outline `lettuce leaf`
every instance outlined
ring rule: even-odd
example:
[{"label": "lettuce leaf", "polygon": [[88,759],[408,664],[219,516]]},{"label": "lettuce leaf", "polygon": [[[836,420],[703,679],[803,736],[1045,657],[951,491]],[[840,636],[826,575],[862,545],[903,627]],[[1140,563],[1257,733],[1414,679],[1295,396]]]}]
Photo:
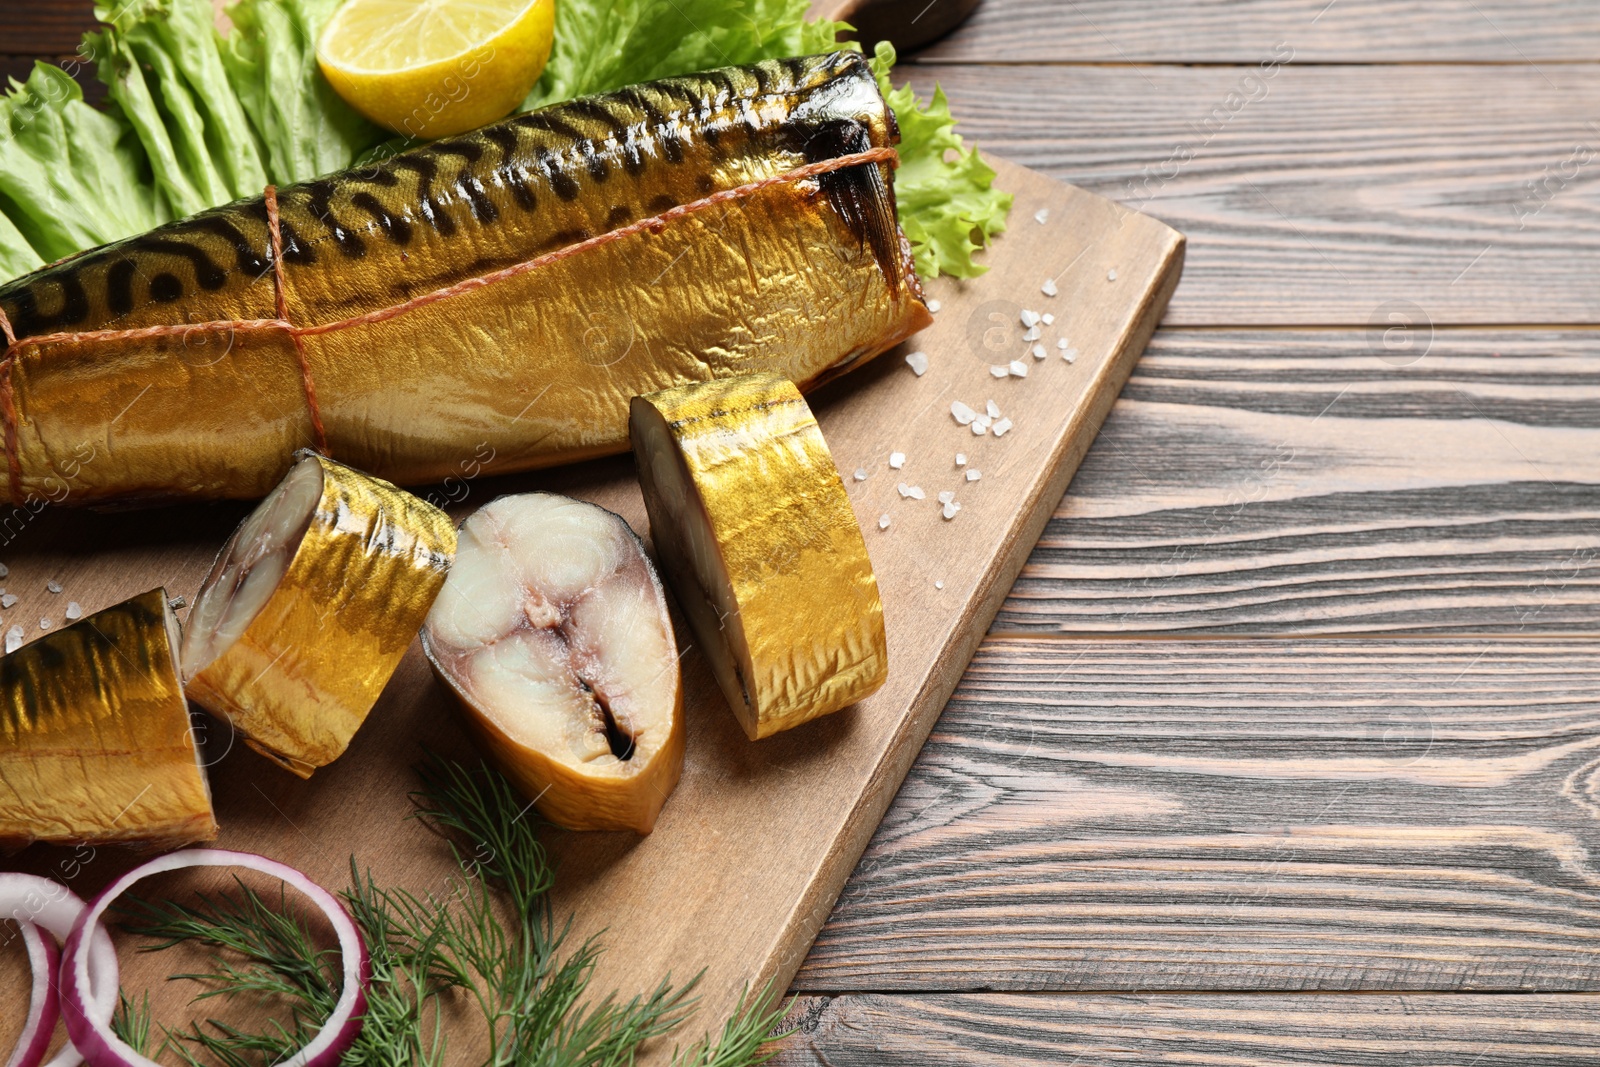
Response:
[{"label": "lettuce leaf", "polygon": [[894,90],[888,77],[896,57],[891,44],[879,42],[872,63],[881,90],[895,112],[901,130],[900,163],[895,182],[899,219],[912,245],[917,270],[926,277],[938,277],[941,273],[973,278],[989,269],[974,262],[973,253],[1004,230],[1013,197],[992,187],[995,173],[954,131],[955,124],[942,89],[936,85],[932,101],[923,106],[908,84]]},{"label": "lettuce leaf", "polygon": [[663,77],[767,59],[832,51],[845,24],[822,20],[806,22],[808,0],[558,0],[553,50],[547,67],[523,105],[524,110]]},{"label": "lettuce leaf", "polygon": [[[0,97],[0,282],[58,258],[233,199],[258,195],[264,184],[303,181],[348,167],[373,152],[403,147],[340,100],[317,70],[314,41],[341,0],[237,0],[226,10],[234,28],[222,35],[214,27],[211,0],[119,0],[115,13],[96,9],[106,26],[84,40],[111,101],[104,111],[85,106],[78,85],[61,69],[40,64],[27,81]],[[553,54],[524,110],[669,75],[840,48],[844,23],[806,20],[807,0],[559,0]],[[881,45],[873,65],[903,131],[897,189],[901,220],[923,273],[971,276],[982,272],[972,253],[1003,228],[1010,197],[992,188],[993,172],[956,134],[942,91],[927,105],[887,81],[894,51]]]}]

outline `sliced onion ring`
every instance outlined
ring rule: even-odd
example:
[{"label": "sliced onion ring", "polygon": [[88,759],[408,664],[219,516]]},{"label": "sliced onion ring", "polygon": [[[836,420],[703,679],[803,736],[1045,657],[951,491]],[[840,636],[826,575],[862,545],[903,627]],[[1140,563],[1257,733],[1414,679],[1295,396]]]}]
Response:
[{"label": "sliced onion ring", "polygon": [[342,990],[332,1012],[312,1041],[274,1067],[334,1067],[361,1029],[366,1008],[366,989],[370,976],[370,959],[359,927],[337,898],[294,868],[255,854],[219,849],[187,849],[159,857],[128,872],[101,892],[76,921],[65,945],[61,970],[60,990],[69,1037],[91,1067],[162,1067],[119,1039],[107,1022],[93,1016],[84,1008],[94,1005],[95,982],[91,978],[91,952],[85,950],[85,931],[98,926],[109,905],[137,881],[156,874],[194,867],[241,866],[278,879],[306,895],[326,916],[337,934],[342,960]]},{"label": "sliced onion ring", "polygon": [[31,922],[20,922],[19,927],[29,959],[32,977],[32,985],[27,1016],[20,1037],[5,1067],[37,1067],[43,1060],[54,1031],[59,1012],[54,986],[54,977],[59,951],[53,939]]},{"label": "sliced onion ring", "polygon": [[[59,1014],[56,955],[54,942],[40,935],[40,929],[65,940],[88,908],[78,896],[57,882],[35,875],[7,871],[0,874],[0,917],[16,921],[21,929],[33,968],[34,991],[24,1032],[6,1067],[36,1067],[47,1049]],[[118,972],[114,948],[107,933],[97,925],[88,960],[89,985],[95,996],[86,999],[89,1014],[103,1025],[109,1024],[117,1001]],[[72,1043],[65,1044],[45,1067],[76,1067],[83,1060]],[[36,955],[31,931],[49,968],[40,971],[41,957]]]}]

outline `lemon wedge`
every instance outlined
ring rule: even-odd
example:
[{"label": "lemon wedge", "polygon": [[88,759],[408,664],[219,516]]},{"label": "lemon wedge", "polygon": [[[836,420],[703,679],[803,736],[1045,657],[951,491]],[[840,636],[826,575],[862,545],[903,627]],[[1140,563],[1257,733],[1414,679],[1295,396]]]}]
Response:
[{"label": "lemon wedge", "polygon": [[320,68],[337,93],[363,115],[396,133],[416,139],[431,139],[459,133],[493,122],[512,112],[524,99],[543,70],[551,52],[556,0],[348,0],[330,19],[319,39],[317,52]]}]

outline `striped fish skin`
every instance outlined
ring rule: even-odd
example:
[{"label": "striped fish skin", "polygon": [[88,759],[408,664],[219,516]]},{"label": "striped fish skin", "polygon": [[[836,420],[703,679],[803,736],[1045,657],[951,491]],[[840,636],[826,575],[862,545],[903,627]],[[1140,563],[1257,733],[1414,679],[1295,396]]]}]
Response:
[{"label": "striped fish skin", "polygon": [[[764,369],[807,386],[883,351],[931,322],[895,214],[891,166],[877,162],[772,186],[386,321],[303,339],[332,455],[402,485],[441,479],[476,452],[492,448],[497,474],[625,450],[628,399],[675,384]],[[863,58],[839,52],[670,79],[544,109],[343,174],[278,191],[288,318],[302,327],[343,321],[561,248],[689,202],[821,160],[895,144],[899,132]],[[295,449],[315,442],[295,348],[284,331],[194,331],[154,339],[21,345],[13,375],[23,492],[80,503],[150,497],[257,497],[278,481]],[[53,333],[275,318],[276,300],[266,208],[260,199],[233,204],[76,257],[0,288],[0,304],[21,339]],[[55,461],[87,446],[97,458],[68,475]]]},{"label": "striped fish skin", "polygon": [[178,625],[160,587],[49,634],[0,659],[0,846],[20,847],[36,841],[67,843],[121,843],[157,849],[214,839],[217,829],[180,679],[176,646]]}]

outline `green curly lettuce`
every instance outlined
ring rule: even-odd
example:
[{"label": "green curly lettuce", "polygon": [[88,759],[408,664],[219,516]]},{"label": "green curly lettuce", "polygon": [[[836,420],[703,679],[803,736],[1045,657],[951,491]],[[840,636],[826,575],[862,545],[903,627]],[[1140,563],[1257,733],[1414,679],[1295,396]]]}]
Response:
[{"label": "green curly lettuce", "polygon": [[[104,110],[88,107],[68,73],[43,63],[0,97],[0,282],[72,253],[241,197],[258,195],[263,186],[308,180],[400,146],[338,98],[317,69],[314,41],[341,0],[237,0],[226,10],[233,26],[226,34],[215,29],[211,0],[124,0],[113,13],[97,8],[103,26],[85,37],[81,58],[94,64],[109,99]],[[551,60],[523,106],[528,109],[675,74],[847,47],[845,23],[806,19],[807,0],[560,0]],[[880,45],[873,67],[903,131],[897,187],[900,218],[922,273],[969,277],[982,272],[972,254],[1003,228],[1010,197],[992,188],[993,172],[957,135],[942,91],[926,105],[887,81],[894,51]]]},{"label": "green curly lettuce", "polygon": [[928,278],[946,274],[972,278],[988,270],[973,260],[973,253],[1003,231],[1014,197],[993,187],[994,171],[955,132],[946,97],[936,84],[932,101],[923,106],[908,84],[895,90],[888,79],[896,57],[892,45],[880,41],[872,63],[881,90],[894,111],[901,130],[900,165],[896,175],[895,188],[901,225],[911,242],[917,269]]}]

